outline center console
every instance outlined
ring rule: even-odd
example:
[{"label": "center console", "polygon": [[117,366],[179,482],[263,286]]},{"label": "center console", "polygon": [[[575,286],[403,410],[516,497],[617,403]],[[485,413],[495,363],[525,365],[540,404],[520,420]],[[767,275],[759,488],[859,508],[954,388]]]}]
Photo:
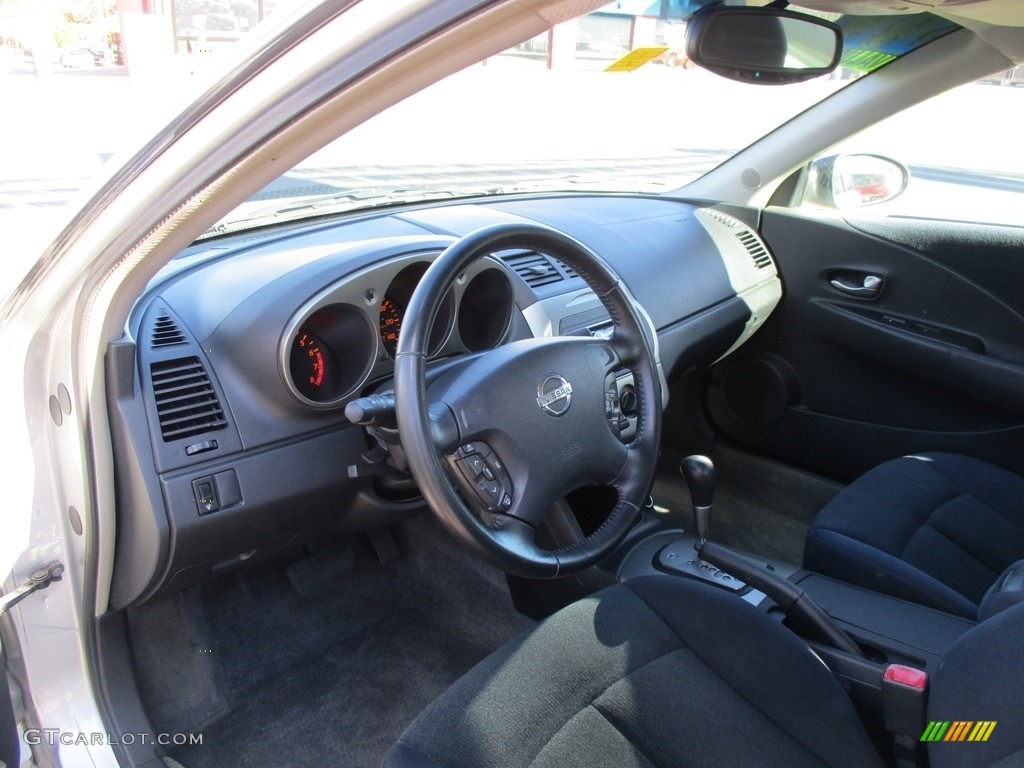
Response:
[{"label": "center console", "polygon": [[961,636],[975,626],[975,622],[809,572],[791,564],[728,550],[708,540],[715,475],[713,464],[703,456],[691,456],[684,459],[679,468],[691,491],[695,536],[679,530],[662,532],[640,540],[620,562],[617,575],[620,581],[657,573],[672,577],[697,579],[735,593],[739,598],[786,621],[797,632],[877,664],[899,664],[931,672],[949,647]]},{"label": "center console", "polygon": [[[972,621],[831,579],[783,562],[745,555],[750,562],[791,582],[813,599],[864,651],[867,657],[875,662],[903,664],[930,671],[954,641],[976,625]],[[697,538],[681,531],[666,531],[647,538],[637,544],[623,560],[617,574],[620,581],[657,573],[675,577],[698,579],[735,593],[743,600],[770,613],[782,613],[765,594],[723,570],[702,560],[695,549]]]}]

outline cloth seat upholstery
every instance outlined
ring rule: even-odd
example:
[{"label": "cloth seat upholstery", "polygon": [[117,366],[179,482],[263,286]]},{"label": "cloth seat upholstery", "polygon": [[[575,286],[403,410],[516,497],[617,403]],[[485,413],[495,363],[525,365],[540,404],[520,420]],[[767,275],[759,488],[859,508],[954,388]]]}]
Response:
[{"label": "cloth seat upholstery", "polygon": [[[611,587],[556,614],[479,663],[421,713],[384,757],[383,768],[675,768],[737,766],[821,766],[867,768],[882,765],[841,686],[797,636],[731,593],[680,577],[653,575]],[[929,677],[928,720],[996,722],[985,742],[938,741],[926,745],[931,768],[1007,768],[1024,765],[1024,719],[1019,717],[1019,692],[1024,689],[1024,667],[1018,660],[1019,639],[1024,633],[1024,603],[1016,603],[965,633],[949,647]]]},{"label": "cloth seat upholstery", "polygon": [[384,759],[385,768],[506,768],[702,766],[743,765],[774,766],[869,766],[881,764],[841,686],[802,641],[767,615],[727,592],[681,578],[653,575],[614,586],[564,609],[498,651],[460,679],[414,721]]},{"label": "cloth seat upholstery", "polygon": [[1024,556],[1024,478],[985,462],[956,454],[926,453],[893,460],[874,468],[839,493],[814,519],[807,534],[804,555],[804,568],[837,579],[977,621],[979,605],[1004,571]]}]

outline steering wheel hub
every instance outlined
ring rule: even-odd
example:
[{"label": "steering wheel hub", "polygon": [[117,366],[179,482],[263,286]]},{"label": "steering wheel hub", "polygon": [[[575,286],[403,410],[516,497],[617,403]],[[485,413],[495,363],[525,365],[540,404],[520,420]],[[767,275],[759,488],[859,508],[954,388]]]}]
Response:
[{"label": "steering wheel hub", "polygon": [[[511,573],[536,577],[563,575],[589,566],[609,553],[630,528],[651,484],[660,436],[661,386],[652,331],[644,315],[612,269],[586,246],[562,233],[539,225],[513,224],[485,228],[464,237],[442,253],[421,280],[409,304],[396,356],[395,386],[396,416],[408,464],[430,507],[450,532],[484,559]],[[475,259],[514,246],[553,254],[578,272],[606,307],[614,325],[610,338],[568,337],[526,339],[499,346],[425,386],[428,331],[450,284]],[[598,530],[571,546],[555,551],[541,549],[533,539],[550,505],[574,489],[586,485],[609,485],[617,491],[618,501]],[[616,376],[632,373],[637,425],[628,441],[623,435],[615,390]]]}]

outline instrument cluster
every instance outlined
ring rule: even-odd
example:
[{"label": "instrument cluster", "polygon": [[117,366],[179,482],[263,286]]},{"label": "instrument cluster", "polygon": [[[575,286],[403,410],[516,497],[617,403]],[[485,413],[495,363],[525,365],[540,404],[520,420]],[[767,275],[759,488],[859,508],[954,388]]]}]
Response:
[{"label": "instrument cluster", "polygon": [[[288,390],[304,404],[318,408],[338,408],[358,393],[366,383],[393,374],[394,360],[409,303],[418,284],[437,254],[416,254],[363,271],[323,290],[295,314],[282,336],[281,367]],[[429,353],[431,358],[480,351],[499,346],[509,333],[515,301],[513,288],[506,266],[495,258],[484,258],[471,265],[448,290],[429,334]]]}]

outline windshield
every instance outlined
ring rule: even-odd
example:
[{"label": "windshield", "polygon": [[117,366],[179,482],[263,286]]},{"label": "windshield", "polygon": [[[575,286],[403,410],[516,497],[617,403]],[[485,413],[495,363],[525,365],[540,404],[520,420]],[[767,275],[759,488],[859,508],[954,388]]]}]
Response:
[{"label": "windshield", "polygon": [[[694,67],[685,54],[685,22],[643,16],[619,3],[557,27],[445,79],[366,122],[289,171],[219,222],[207,235],[338,211],[416,201],[533,191],[668,192],[689,183],[800,112],[897,57],[957,27],[927,13],[904,18],[826,16],[843,27],[846,42],[841,66],[833,74],[801,84],[773,88],[732,81]],[[614,65],[637,48],[649,48],[648,61],[636,67]]]}]

